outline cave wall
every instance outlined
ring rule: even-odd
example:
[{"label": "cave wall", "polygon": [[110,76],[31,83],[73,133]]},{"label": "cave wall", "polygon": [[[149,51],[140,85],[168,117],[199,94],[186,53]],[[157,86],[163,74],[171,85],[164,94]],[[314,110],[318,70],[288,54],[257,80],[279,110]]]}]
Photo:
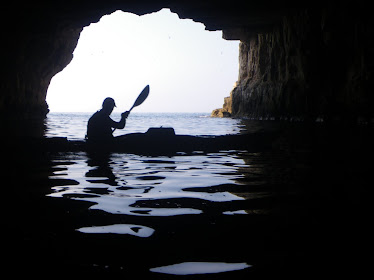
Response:
[{"label": "cave wall", "polygon": [[349,4],[344,6],[328,5],[310,9],[303,9],[283,17],[279,25],[274,26],[271,31],[256,34],[243,32],[237,37],[241,37],[239,60],[239,75],[237,84],[230,95],[232,105],[231,112],[232,116],[260,119],[327,120],[345,120],[366,122],[373,121],[374,96],[373,91],[374,50],[373,37],[374,26],[372,18],[365,11],[364,7]]},{"label": "cave wall", "polygon": [[294,6],[292,1],[248,0],[244,7],[240,0],[221,2],[209,0],[174,1],[122,0],[79,0],[67,1],[35,1],[23,3],[10,3],[2,8],[3,14],[10,17],[1,17],[2,31],[0,78],[0,113],[1,123],[14,124],[9,119],[27,120],[44,118],[48,111],[45,97],[51,78],[70,62],[81,31],[86,26],[97,21],[104,15],[120,10],[140,15],[157,11],[166,7],[177,13],[182,18],[188,18],[204,23],[207,30],[223,30],[224,38],[240,40],[240,72],[237,85],[225,103],[226,110],[239,117],[270,118],[310,118],[348,115],[373,116],[372,74],[374,57],[373,52],[373,23],[368,8],[363,5],[359,6],[357,1],[339,6],[334,5],[332,1],[314,2],[313,7],[306,2]]},{"label": "cave wall", "polygon": [[48,111],[48,106],[46,102],[46,95],[49,84],[53,76],[64,68],[71,60],[73,51],[77,43],[82,28],[65,28],[49,33],[37,30],[27,30],[27,37],[22,34],[18,33],[19,38],[17,48],[8,53],[12,53],[8,59],[12,59],[12,63],[2,76],[5,80],[2,84],[0,100],[0,109],[2,116],[6,116],[13,119],[38,118],[44,117]]},{"label": "cave wall", "polygon": [[98,21],[103,15],[108,14],[122,8],[139,14],[151,12],[159,9],[151,3],[145,7],[141,3],[134,6],[135,1],[54,1],[50,2],[42,1],[33,1],[22,3],[11,3],[2,8],[2,12],[10,17],[1,17],[2,32],[0,78],[0,126],[4,127],[25,126],[25,121],[36,120],[43,120],[49,111],[46,96],[48,87],[53,76],[64,69],[73,58],[73,52],[76,46],[81,32],[85,26]]}]

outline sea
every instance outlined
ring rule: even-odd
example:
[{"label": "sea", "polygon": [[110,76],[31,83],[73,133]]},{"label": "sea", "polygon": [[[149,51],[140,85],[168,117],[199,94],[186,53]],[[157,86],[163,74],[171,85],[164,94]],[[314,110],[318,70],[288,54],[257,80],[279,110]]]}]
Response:
[{"label": "sea", "polygon": [[[262,239],[261,234],[270,230],[268,226],[257,222],[258,217],[267,216],[271,210],[266,204],[262,205],[258,201],[267,200],[273,195],[267,184],[268,178],[264,177],[264,164],[260,154],[246,151],[227,150],[208,154],[197,151],[189,155],[181,153],[170,156],[147,156],[134,154],[114,153],[96,156],[85,152],[60,152],[49,154],[46,160],[32,160],[28,182],[39,181],[39,190],[35,192],[41,207],[49,210],[37,215],[38,219],[28,219],[32,225],[26,228],[26,245],[45,243],[55,244],[59,249],[41,246],[44,253],[53,257],[42,260],[50,267],[66,271],[83,272],[84,276],[108,273],[125,277],[132,275],[154,279],[165,279],[169,275],[189,275],[192,279],[207,275],[242,278],[257,273],[258,259],[254,258],[263,247],[269,247],[272,241]],[[115,136],[130,133],[145,132],[151,127],[173,127],[176,134],[195,135],[221,135],[245,133],[248,129],[241,119],[212,118],[209,113],[134,113],[128,117],[125,129],[115,131]],[[49,113],[45,122],[45,137],[65,137],[69,140],[83,140],[86,133],[87,122],[92,113]],[[115,113],[110,116],[116,121],[120,120],[120,115]],[[251,201],[257,202],[251,206]]]},{"label": "sea", "polygon": [[[174,128],[176,134],[191,135],[217,135],[238,134],[246,128],[239,119],[223,118],[214,118],[210,117],[210,113],[141,113],[133,112],[128,117],[125,129],[121,130],[116,130],[113,135],[117,136],[129,133],[141,132],[145,132],[151,127],[170,127]],[[85,138],[88,120],[93,113],[49,113],[46,120],[46,137],[66,137],[70,140],[81,140]],[[120,120],[120,113],[112,113],[111,118],[116,121]]]},{"label": "sea", "polygon": [[[361,203],[360,194],[364,194],[366,178],[371,175],[370,166],[363,161],[355,160],[357,153],[350,154],[342,140],[346,139],[347,129],[337,135],[313,125],[313,130],[300,123],[286,126],[280,137],[270,149],[255,151],[241,150],[199,151],[163,156],[140,155],[135,153],[98,153],[81,151],[47,150],[43,152],[29,150],[4,158],[5,167],[2,185],[5,222],[11,222],[3,225],[6,245],[4,254],[9,264],[5,265],[13,275],[62,276],[86,279],[97,277],[112,279],[268,279],[284,277],[307,278],[312,274],[317,277],[329,271],[333,277],[339,271],[344,272],[359,254],[355,248],[365,248],[366,244],[359,240],[366,230],[359,221],[370,221],[369,203]],[[208,113],[134,113],[129,116],[125,129],[115,131],[116,135],[137,132],[145,132],[151,127],[174,127],[176,134],[203,135],[219,135],[248,133],[281,127],[279,123],[262,121],[258,122],[227,118],[211,118]],[[49,113],[45,123],[45,137],[65,137],[70,140],[84,140],[89,113]],[[346,228],[355,230],[353,246],[348,241],[353,233]],[[113,120],[119,120],[119,114],[112,114]],[[346,255],[347,250],[358,254]],[[318,146],[311,146],[318,140]]]},{"label": "sea", "polygon": [[[276,159],[270,160],[268,155],[241,150],[223,150],[212,153],[205,153],[200,151],[164,156],[147,156],[134,153],[111,153],[99,154],[75,151],[48,152],[43,156],[25,158],[17,162],[16,170],[23,170],[23,177],[17,177],[17,195],[23,202],[18,209],[21,218],[16,219],[15,231],[22,233],[16,251],[22,252],[21,263],[27,264],[27,270],[39,274],[41,270],[50,270],[88,278],[95,276],[132,277],[152,279],[168,279],[175,276],[187,276],[189,280],[214,275],[214,279],[242,279],[270,272],[265,269],[280,269],[287,247],[278,239],[284,235],[278,228],[284,219],[280,217],[274,218],[269,202],[286,190],[281,187],[275,193],[272,186],[279,176],[279,166]],[[145,132],[151,127],[173,127],[176,134],[197,135],[217,135],[237,134],[255,131],[264,124],[253,124],[249,126],[239,119],[225,118],[212,118],[209,113],[134,113],[128,117],[125,129],[115,131],[115,136],[130,133]],[[85,138],[87,122],[92,113],[49,113],[45,122],[45,137],[65,137],[69,140],[81,140]],[[112,114],[112,119],[119,120],[120,114]],[[41,258],[33,258],[35,251]],[[273,250],[278,252],[274,257]]]}]

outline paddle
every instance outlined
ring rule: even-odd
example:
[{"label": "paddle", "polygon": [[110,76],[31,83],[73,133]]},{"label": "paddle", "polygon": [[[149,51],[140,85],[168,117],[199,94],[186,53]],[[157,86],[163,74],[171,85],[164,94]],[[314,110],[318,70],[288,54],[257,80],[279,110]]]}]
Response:
[{"label": "paddle", "polygon": [[135,101],[133,105],[129,111],[129,114],[133,108],[138,106],[142,104],[145,101],[149,94],[149,85],[147,85],[142,91],[139,95],[137,99]]},{"label": "paddle", "polygon": [[[128,112],[130,113],[133,108],[138,106],[142,104],[145,101],[149,94],[149,85],[147,85],[142,91],[137,98],[134,103],[130,110]],[[112,133],[116,130],[115,127],[112,131]]]}]

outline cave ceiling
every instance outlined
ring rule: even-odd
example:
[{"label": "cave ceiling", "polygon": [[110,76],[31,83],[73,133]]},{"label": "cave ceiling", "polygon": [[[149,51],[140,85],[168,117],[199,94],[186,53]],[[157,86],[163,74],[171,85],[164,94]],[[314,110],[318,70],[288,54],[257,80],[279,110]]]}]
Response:
[{"label": "cave ceiling", "polygon": [[[184,0],[168,1],[160,0],[156,1],[146,0],[131,0],[71,1],[30,1],[20,5],[11,3],[11,7],[7,7],[14,16],[9,31],[23,32],[37,29],[41,32],[67,25],[83,27],[88,25],[93,22],[97,22],[103,15],[112,13],[117,10],[134,13],[140,15],[156,12],[163,8],[169,8],[178,14],[180,18],[188,18],[204,24],[207,30],[222,30],[227,31],[227,39],[239,39],[240,30],[250,31],[255,33],[267,29],[280,20],[284,15],[302,7],[306,3],[295,6],[291,1],[254,0],[254,1],[248,0],[244,2],[241,0],[225,1],[201,0]],[[17,27],[17,31],[12,29]]]}]

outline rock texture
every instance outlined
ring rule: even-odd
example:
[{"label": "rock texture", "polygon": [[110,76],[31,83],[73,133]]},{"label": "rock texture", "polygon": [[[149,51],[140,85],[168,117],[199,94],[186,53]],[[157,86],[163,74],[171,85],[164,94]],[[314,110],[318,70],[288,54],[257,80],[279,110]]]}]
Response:
[{"label": "rock texture", "polygon": [[72,53],[77,43],[82,28],[67,27],[47,34],[39,34],[40,30],[28,30],[19,32],[27,32],[27,37],[23,34],[17,33],[19,42],[18,49],[11,51],[12,67],[7,69],[7,73],[2,73],[2,78],[6,77],[5,81],[2,85],[0,108],[1,112],[13,117],[24,118],[38,118],[45,115],[48,111],[48,107],[45,100],[48,86],[53,76],[64,68],[71,60],[73,56]]},{"label": "rock texture", "polygon": [[224,38],[241,40],[240,51],[240,72],[238,83],[227,100],[222,115],[258,117],[300,118],[357,115],[367,118],[373,116],[372,74],[374,57],[373,52],[373,21],[368,8],[358,2],[335,5],[333,1],[313,2],[313,6],[304,1],[297,6],[291,5],[293,1],[248,0],[243,7],[242,1],[219,2],[211,0],[158,0],[154,1],[142,0],[106,0],[54,1],[49,3],[37,0],[22,3],[12,2],[2,8],[3,15],[9,15],[13,18],[3,16],[1,20],[3,28],[2,33],[0,77],[0,117],[3,123],[13,125],[13,119],[43,118],[49,112],[45,99],[50,79],[70,62],[82,28],[117,10],[132,12],[139,15],[154,12],[168,7],[182,18],[189,18],[205,24],[208,30],[223,30]]},{"label": "rock texture", "polygon": [[256,34],[243,32],[236,36],[241,39],[239,64],[240,63],[238,83],[231,93],[233,116],[246,117],[261,119],[293,119],[302,120],[306,119],[317,120],[344,119],[368,121],[374,117],[373,75],[374,65],[373,23],[372,18],[356,5],[321,7],[317,9],[303,9],[291,15],[284,16],[281,22],[270,31]]},{"label": "rock texture", "polygon": [[[93,22],[97,22],[104,14],[110,13],[122,7],[120,1],[79,1],[57,1],[49,3],[42,1],[29,2],[10,4],[2,10],[3,14],[15,14],[12,18],[2,16],[1,23],[4,28],[2,33],[0,79],[0,114],[1,124],[7,127],[13,126],[19,123],[25,127],[24,121],[34,119],[44,119],[49,110],[46,101],[46,94],[50,81],[54,75],[65,68],[73,58],[73,53],[83,28]],[[136,11],[143,10],[146,14],[150,10],[139,3]],[[114,7],[112,2],[117,2],[118,8]],[[129,3],[130,10],[133,4]]]},{"label": "rock texture", "polygon": [[213,110],[212,114],[210,115],[213,117],[231,117],[232,111],[232,99],[231,94],[229,97],[225,97],[224,100],[223,108]]}]

